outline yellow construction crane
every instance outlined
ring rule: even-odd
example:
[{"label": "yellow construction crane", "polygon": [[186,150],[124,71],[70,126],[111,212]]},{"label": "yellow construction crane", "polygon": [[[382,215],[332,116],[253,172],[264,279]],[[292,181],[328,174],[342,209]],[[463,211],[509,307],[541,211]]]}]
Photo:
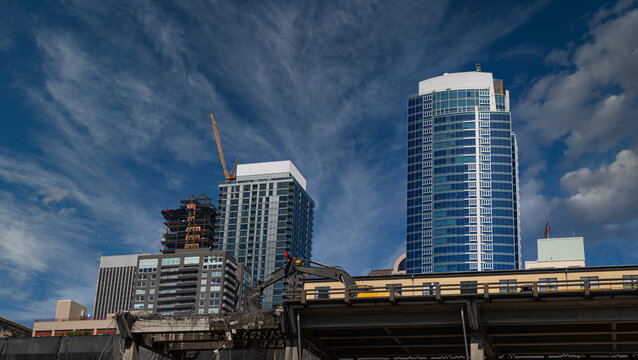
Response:
[{"label": "yellow construction crane", "polygon": [[228,172],[223,152],[220,138],[216,123],[211,112],[209,115],[211,119],[212,125],[221,162],[226,180],[226,183],[236,179],[235,171],[238,163],[240,159],[236,159],[232,169]]}]

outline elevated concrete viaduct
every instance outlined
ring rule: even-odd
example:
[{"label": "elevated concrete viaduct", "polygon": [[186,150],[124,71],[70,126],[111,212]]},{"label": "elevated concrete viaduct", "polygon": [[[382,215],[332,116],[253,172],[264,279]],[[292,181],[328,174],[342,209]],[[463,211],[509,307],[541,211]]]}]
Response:
[{"label": "elevated concrete viaduct", "polygon": [[436,290],[426,294],[405,288],[387,290],[366,296],[344,293],[343,289],[333,291],[342,294],[318,297],[303,290],[289,292],[283,308],[272,314],[228,314],[223,317],[195,316],[137,317],[122,313],[118,318],[120,333],[127,338],[129,359],[135,359],[135,348],[141,346],[175,358],[194,356],[197,351],[217,351],[217,356],[243,349],[272,349],[271,354],[263,358],[299,359],[300,354],[304,358],[334,359],[389,358],[469,358],[473,360],[490,359],[568,357],[593,359],[626,358],[634,359],[638,353],[638,291],[635,286],[593,288],[586,283],[579,288],[568,284],[546,291],[539,291],[538,284],[522,287],[515,292],[492,292],[488,289],[469,293]]}]

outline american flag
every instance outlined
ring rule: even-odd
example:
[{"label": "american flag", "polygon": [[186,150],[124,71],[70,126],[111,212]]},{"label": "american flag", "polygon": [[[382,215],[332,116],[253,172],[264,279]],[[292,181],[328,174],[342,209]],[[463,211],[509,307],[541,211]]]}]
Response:
[{"label": "american flag", "polygon": [[549,223],[547,218],[547,221],[544,233],[544,238],[548,238],[550,232],[550,228]]}]

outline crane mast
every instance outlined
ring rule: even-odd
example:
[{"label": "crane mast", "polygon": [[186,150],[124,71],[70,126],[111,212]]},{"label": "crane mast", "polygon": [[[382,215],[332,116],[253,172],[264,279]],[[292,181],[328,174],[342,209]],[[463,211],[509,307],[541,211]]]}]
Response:
[{"label": "crane mast", "polygon": [[228,171],[224,156],[220,138],[216,123],[212,114],[213,113],[209,113],[211,120],[212,125],[217,146],[226,182],[227,184],[231,181],[236,179],[235,171],[238,163],[239,159],[235,160],[233,167],[230,172]]}]

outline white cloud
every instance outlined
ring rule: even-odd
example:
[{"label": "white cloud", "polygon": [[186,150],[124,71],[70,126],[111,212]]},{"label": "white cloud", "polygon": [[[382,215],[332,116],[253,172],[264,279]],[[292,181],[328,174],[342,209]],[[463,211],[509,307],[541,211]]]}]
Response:
[{"label": "white cloud", "polygon": [[567,146],[566,154],[571,161],[583,154],[590,152],[603,153],[622,141],[637,142],[638,125],[634,118],[637,110],[635,95],[638,87],[638,39],[634,34],[638,32],[638,9],[620,13],[627,7],[620,2],[614,11],[615,17],[609,19],[609,14],[601,17],[607,22],[592,21],[590,32],[590,39],[583,45],[554,50],[547,56],[546,61],[573,66],[574,70],[564,70],[536,79],[529,90],[513,110],[522,121],[518,128],[520,148],[527,151],[520,151],[524,161],[540,159],[540,148],[564,139]]},{"label": "white cloud", "polygon": [[57,214],[60,215],[64,216],[68,216],[76,213],[76,208],[65,208],[67,207],[60,209]]},{"label": "white cloud", "polygon": [[552,224],[561,222],[560,220],[555,222],[554,218],[559,216],[561,211],[561,200],[558,198],[551,198],[545,195],[548,192],[545,184],[539,179],[532,178],[521,185],[520,193],[521,203],[520,215],[521,219],[521,229],[524,235],[522,237],[522,243],[524,260],[534,259],[533,253],[536,247],[535,240],[542,237],[545,227],[547,216],[551,219]]},{"label": "white cloud", "polygon": [[39,194],[44,196],[42,199],[42,203],[45,205],[54,204],[59,202],[63,200],[68,197],[69,191],[64,189],[56,188],[52,188],[40,191]]},{"label": "white cloud", "polygon": [[565,174],[561,179],[561,187],[573,194],[565,201],[570,210],[575,212],[574,216],[582,216],[584,221],[593,222],[598,224],[615,223],[621,223],[635,218],[638,213],[638,154],[632,150],[623,150],[618,153],[614,162],[608,165],[601,165],[598,169],[582,168]]}]

